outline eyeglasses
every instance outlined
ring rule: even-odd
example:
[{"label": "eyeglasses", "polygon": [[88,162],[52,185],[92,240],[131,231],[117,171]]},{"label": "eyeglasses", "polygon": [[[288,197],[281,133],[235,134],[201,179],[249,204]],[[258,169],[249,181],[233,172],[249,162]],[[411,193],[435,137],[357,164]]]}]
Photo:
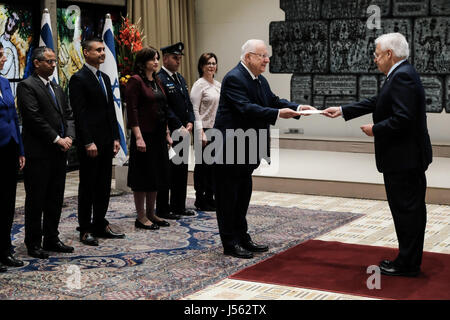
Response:
[{"label": "eyeglasses", "polygon": [[208,66],[215,66],[218,64],[214,62],[209,62],[205,64]]},{"label": "eyeglasses", "polygon": [[259,57],[263,59],[270,58],[269,55],[265,54],[260,54],[252,52],[248,52],[251,54],[257,55]]},{"label": "eyeglasses", "polygon": [[41,60],[39,61],[44,61],[49,64],[50,64],[50,65],[54,63],[57,64],[57,60],[55,59],[50,59],[48,60]]},{"label": "eyeglasses", "polygon": [[385,52],[380,53],[382,54],[377,54],[375,51],[373,54],[375,59],[377,59],[381,57]]}]

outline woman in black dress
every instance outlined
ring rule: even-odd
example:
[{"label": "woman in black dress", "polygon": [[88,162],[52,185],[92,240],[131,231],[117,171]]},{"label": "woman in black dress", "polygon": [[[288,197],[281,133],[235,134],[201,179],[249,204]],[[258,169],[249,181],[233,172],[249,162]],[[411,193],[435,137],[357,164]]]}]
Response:
[{"label": "woman in black dress", "polygon": [[135,223],[136,228],[155,230],[162,226],[169,226],[169,223],[156,216],[154,208],[156,199],[157,191],[168,186],[168,147],[172,142],[167,127],[167,101],[162,84],[156,75],[160,57],[158,51],[151,47],[143,49],[136,54],[135,75],[130,78],[127,84],[125,96],[127,105],[128,126],[132,129],[128,177],[128,186],[133,190],[137,216]]}]

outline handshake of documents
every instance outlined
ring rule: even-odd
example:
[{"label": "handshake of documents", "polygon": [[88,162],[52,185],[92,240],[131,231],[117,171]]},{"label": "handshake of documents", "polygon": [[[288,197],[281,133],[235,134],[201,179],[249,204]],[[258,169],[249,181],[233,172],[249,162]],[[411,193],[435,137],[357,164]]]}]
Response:
[{"label": "handshake of documents", "polygon": [[306,105],[300,105],[297,111],[291,110],[293,109],[285,108],[280,110],[280,117],[286,119],[291,118],[297,116],[307,116],[315,114],[321,114],[331,118],[334,118],[342,114],[339,107],[330,107],[324,110],[319,110],[312,106]]}]

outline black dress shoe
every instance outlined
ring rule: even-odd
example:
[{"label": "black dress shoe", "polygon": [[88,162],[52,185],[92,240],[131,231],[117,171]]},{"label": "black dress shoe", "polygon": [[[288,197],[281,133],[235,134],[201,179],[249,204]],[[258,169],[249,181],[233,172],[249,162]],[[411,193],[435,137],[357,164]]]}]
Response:
[{"label": "black dress shoe", "polygon": [[80,234],[80,240],[83,244],[91,246],[98,246],[98,240],[90,233],[84,233]]},{"label": "black dress shoe", "polygon": [[28,248],[28,255],[35,258],[42,259],[48,259],[49,257],[48,253],[44,251],[41,247],[39,247],[35,246],[37,247]]},{"label": "black dress shoe", "polygon": [[137,218],[135,222],[135,227],[137,228],[149,230],[158,230],[159,228],[159,226],[155,224],[154,223],[150,225],[146,225],[142,223],[141,223]]},{"label": "black dress shoe", "polygon": [[8,272],[7,271],[7,267],[2,265],[0,265],[0,273]]},{"label": "black dress shoe", "polygon": [[250,259],[254,257],[252,253],[249,251],[240,246],[240,245],[237,244],[232,247],[226,248],[224,250],[224,255],[227,255],[232,256],[238,258],[246,259]]},{"label": "black dress shoe", "polygon": [[184,209],[184,210],[173,212],[177,215],[182,216],[195,216],[196,214],[195,210],[189,209]]},{"label": "black dress shoe", "polygon": [[380,266],[382,266],[386,268],[390,268],[392,267],[394,262],[390,260],[384,260],[380,262],[379,265]]},{"label": "black dress shoe", "polygon": [[157,214],[158,216],[159,217],[164,219],[177,220],[181,218],[181,216],[168,212],[164,213]]},{"label": "black dress shoe", "polygon": [[9,255],[1,257],[0,260],[1,264],[11,267],[20,267],[24,266],[24,262],[15,258],[10,254]]},{"label": "black dress shoe", "polygon": [[420,273],[420,268],[411,268],[413,269],[407,268],[403,268],[399,267],[394,264],[392,264],[389,266],[381,265],[380,263],[379,267],[381,272],[381,274],[391,276],[397,276],[414,277],[418,276]]},{"label": "black dress shoe", "polygon": [[171,224],[166,221],[164,220],[157,221],[159,220],[149,220],[153,223],[160,227],[169,227],[170,225]]},{"label": "black dress shoe", "polygon": [[216,209],[216,208],[211,206],[210,204],[205,201],[198,201],[196,200],[194,204],[197,210],[204,211],[215,211]]},{"label": "black dress shoe", "polygon": [[92,233],[95,237],[111,239],[121,239],[125,238],[125,234],[121,233],[114,232],[110,227],[111,226],[106,226],[105,229],[99,232]]},{"label": "black dress shoe", "polygon": [[250,240],[249,241],[242,243],[241,244],[242,247],[247,250],[251,252],[265,252],[269,250],[269,247],[266,245],[261,245],[257,244]]},{"label": "black dress shoe", "polygon": [[47,251],[63,253],[72,253],[74,250],[74,248],[70,246],[65,245],[63,242],[58,239],[57,241],[50,243],[48,243],[44,242],[43,249]]}]

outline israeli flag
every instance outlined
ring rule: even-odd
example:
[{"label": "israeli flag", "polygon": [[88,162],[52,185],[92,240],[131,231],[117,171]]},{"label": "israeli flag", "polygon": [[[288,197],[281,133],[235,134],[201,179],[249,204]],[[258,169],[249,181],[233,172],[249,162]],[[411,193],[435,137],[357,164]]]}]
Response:
[{"label": "israeli flag", "polygon": [[[52,49],[52,50],[56,52],[53,44],[53,40],[51,24],[50,15],[48,9],[44,9],[43,16],[42,14],[41,28],[39,44],[39,46],[45,46]],[[58,73],[58,69],[56,66],[52,77],[52,81],[56,83],[59,83]]]},{"label": "israeli flag", "polygon": [[115,164],[121,166],[127,161],[127,148],[122,109],[119,81],[116,58],[115,47],[115,41],[111,17],[107,13],[103,33],[102,35],[105,46],[106,59],[104,63],[100,65],[100,70],[108,75],[111,81],[111,85],[113,93],[116,115],[119,126],[120,142],[121,148],[115,159]]}]

